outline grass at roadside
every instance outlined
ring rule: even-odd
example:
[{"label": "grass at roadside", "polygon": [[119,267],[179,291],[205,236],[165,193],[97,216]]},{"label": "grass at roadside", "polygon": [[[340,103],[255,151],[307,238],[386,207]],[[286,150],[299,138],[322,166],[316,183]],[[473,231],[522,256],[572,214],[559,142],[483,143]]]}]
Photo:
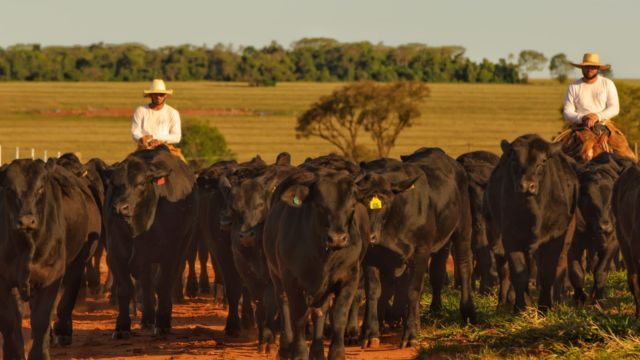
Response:
[{"label": "grass at roadside", "polygon": [[608,281],[609,299],[600,307],[589,305],[576,308],[569,299],[543,316],[534,308],[530,308],[518,316],[513,315],[510,309],[496,311],[497,301],[496,296],[474,296],[479,316],[478,325],[460,326],[459,321],[460,317],[458,311],[459,296],[457,291],[448,288],[443,297],[444,313],[435,319],[429,313],[430,294],[425,295],[422,300],[422,339],[425,345],[418,352],[417,359],[442,358],[560,358],[582,359],[587,358],[607,359],[640,358],[640,324],[635,320],[633,299],[627,288],[625,272],[611,273]]}]

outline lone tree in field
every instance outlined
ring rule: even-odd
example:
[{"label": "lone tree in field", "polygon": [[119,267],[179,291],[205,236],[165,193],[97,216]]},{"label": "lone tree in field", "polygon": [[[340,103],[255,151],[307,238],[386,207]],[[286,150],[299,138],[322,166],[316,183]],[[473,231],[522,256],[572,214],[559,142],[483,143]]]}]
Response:
[{"label": "lone tree in field", "polygon": [[570,73],[572,72],[573,68],[567,57],[564,53],[558,53],[551,58],[549,66],[549,70],[552,76],[562,83],[566,82]]},{"label": "lone tree in field", "polygon": [[543,70],[546,63],[548,59],[544,55],[543,53],[533,50],[524,50],[520,52],[518,59],[518,64],[522,70],[525,74],[524,76],[525,82],[528,82],[528,76],[530,72],[535,71],[539,71]]},{"label": "lone tree in field", "polygon": [[359,134],[363,131],[369,134],[376,144],[378,156],[388,156],[390,150],[395,144],[397,138],[403,129],[412,125],[412,120],[420,116],[419,105],[429,94],[429,88],[422,83],[402,82],[391,83],[382,85],[371,82],[358,82],[336,90],[330,95],[322,97],[298,118],[296,130],[297,138],[319,137],[335,145],[342,153],[346,157],[353,161],[360,161],[363,157],[363,147],[357,144]]}]

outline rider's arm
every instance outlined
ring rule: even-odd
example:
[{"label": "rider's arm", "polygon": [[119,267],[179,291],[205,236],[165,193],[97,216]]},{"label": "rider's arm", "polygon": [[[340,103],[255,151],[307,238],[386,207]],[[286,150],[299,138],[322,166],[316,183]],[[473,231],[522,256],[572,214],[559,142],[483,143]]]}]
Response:
[{"label": "rider's arm", "polygon": [[143,114],[141,109],[139,107],[134,113],[132,117],[132,126],[131,131],[133,140],[137,143],[141,141],[139,140],[143,137],[142,128],[142,118]]},{"label": "rider's arm", "polygon": [[566,121],[570,124],[580,124],[582,121],[581,116],[577,113],[575,105],[575,98],[576,94],[575,94],[573,86],[570,86],[567,91],[565,98],[563,109],[563,116]]},{"label": "rider's arm", "polygon": [[619,102],[617,90],[613,81],[608,80],[607,83],[607,98],[606,105],[605,109],[601,112],[597,114],[600,121],[605,122],[610,119],[618,115],[620,110],[619,107]]}]

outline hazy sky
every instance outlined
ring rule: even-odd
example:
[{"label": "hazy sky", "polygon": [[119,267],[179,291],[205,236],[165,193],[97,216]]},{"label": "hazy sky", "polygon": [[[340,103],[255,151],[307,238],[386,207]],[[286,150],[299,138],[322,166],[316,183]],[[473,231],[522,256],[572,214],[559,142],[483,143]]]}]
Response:
[{"label": "hazy sky", "polygon": [[[184,44],[205,45],[210,46],[219,42],[237,45],[266,45],[273,39],[286,46],[303,37],[331,37],[343,42],[364,40],[392,45],[419,41],[432,46],[459,45],[466,48],[468,57],[476,61],[485,57],[493,61],[525,49],[541,50],[548,58],[559,52],[565,52],[571,60],[579,61],[586,50],[599,52],[603,61],[612,64],[614,75],[619,78],[640,78],[640,46],[637,42],[640,31],[640,0],[532,0],[457,0],[423,1],[339,0],[310,1],[304,0],[174,0],[127,0],[0,0],[0,47],[20,43],[39,43],[43,45],[86,45],[101,41],[107,43],[137,42],[153,47]],[[548,76],[546,71],[538,75]]]}]

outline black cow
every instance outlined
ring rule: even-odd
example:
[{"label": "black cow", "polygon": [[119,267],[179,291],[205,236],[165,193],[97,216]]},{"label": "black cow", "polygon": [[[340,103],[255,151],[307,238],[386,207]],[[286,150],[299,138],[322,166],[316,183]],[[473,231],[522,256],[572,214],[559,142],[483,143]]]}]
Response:
[{"label": "black cow", "polygon": [[621,174],[614,185],[612,196],[612,208],[615,219],[616,234],[627,270],[627,277],[630,290],[634,297],[636,307],[635,314],[636,318],[640,318],[640,280],[639,276],[640,264],[640,230],[638,226],[638,219],[640,216],[640,210],[638,206],[640,202],[640,167],[634,164]]},{"label": "black cow", "polygon": [[0,169],[0,267],[2,271],[0,279],[0,331],[3,335],[3,355],[5,359],[24,359],[24,349],[21,313],[12,289],[17,288],[21,298],[29,303],[31,310],[31,323],[33,343],[29,355],[30,359],[48,359],[50,319],[53,305],[62,282],[65,288],[58,313],[59,318],[55,325],[69,325],[70,336],[71,313],[80,284],[80,277],[90,251],[88,243],[97,241],[100,234],[99,211],[87,186],[70,172],[51,161],[46,164],[40,160],[16,160]]},{"label": "black cow", "polygon": [[243,176],[234,174],[221,180],[221,187],[231,214],[231,246],[235,265],[244,285],[248,289],[255,304],[259,335],[258,352],[269,351],[269,346],[275,343],[275,318],[277,310],[272,284],[268,272],[264,254],[262,237],[264,220],[270,207],[271,197],[278,184],[295,169],[290,164],[290,156],[284,152],[278,156],[275,164],[254,173],[248,173]]},{"label": "black cow", "polygon": [[[549,143],[537,135],[529,134],[519,137],[510,144],[504,139],[501,144],[503,153],[497,166],[491,176],[485,192],[485,209],[490,237],[496,250],[496,256],[503,255],[499,260],[498,269],[503,268],[504,261],[508,261],[511,282],[515,291],[515,311],[520,311],[528,304],[529,259],[535,254],[538,265],[538,275],[540,289],[539,308],[544,311],[552,306],[552,287],[556,281],[563,281],[566,268],[566,255],[575,227],[575,213],[577,205],[579,184],[572,162],[562,151],[560,143]],[[501,302],[505,301],[507,283],[504,277],[501,286]]]},{"label": "black cow", "polygon": [[305,332],[307,317],[310,312],[314,321],[314,327],[311,351],[314,358],[324,358],[322,336],[329,302],[333,299],[331,342],[329,359],[345,358],[344,338],[349,312],[357,287],[364,239],[368,238],[368,220],[365,208],[357,202],[355,179],[349,172],[323,168],[313,171],[299,169],[282,181],[273,194],[271,208],[264,225],[264,249],[283,321],[283,328],[280,341],[280,355],[284,357],[290,356],[295,359],[307,358],[307,348],[305,342]]},{"label": "black cow", "polygon": [[202,221],[208,224],[209,247],[215,263],[219,265],[224,285],[228,306],[228,312],[224,334],[235,337],[239,336],[241,328],[241,323],[238,311],[241,296],[247,305],[242,307],[242,324],[246,329],[253,325],[253,313],[249,300],[250,296],[247,291],[243,289],[242,282],[234,263],[230,237],[231,217],[225,197],[220,190],[222,178],[238,170],[236,175],[241,176],[263,170],[267,166],[261,158],[257,157],[240,165],[234,161],[221,161],[202,171],[198,177],[198,186],[204,199],[208,204],[205,209],[206,213],[201,216]]},{"label": "black cow", "polygon": [[421,148],[411,155],[402,157],[402,162],[390,159],[381,159],[361,165],[368,175],[359,185],[369,209],[372,227],[371,247],[365,259],[366,272],[367,308],[362,331],[363,342],[376,346],[379,341],[379,329],[376,305],[376,298],[380,293],[380,277],[388,278],[401,275],[407,267],[409,272],[408,285],[405,290],[407,306],[405,313],[401,346],[410,345],[418,337],[419,321],[419,303],[424,280],[428,266],[433,296],[431,311],[435,313],[441,311],[441,291],[444,284],[446,265],[451,242],[454,246],[456,266],[461,277],[462,293],[460,308],[463,322],[476,322],[475,310],[471,293],[472,256],[471,251],[471,219],[468,195],[467,176],[462,166],[438,148]]},{"label": "black cow", "polygon": [[[156,335],[170,332],[172,311],[172,292],[194,231],[199,200],[194,185],[194,177],[187,165],[171,154],[166,147],[161,146],[154,149],[136,151],[116,166],[107,170],[108,188],[103,211],[107,241],[108,262],[117,284],[119,312],[113,337],[119,339],[130,337],[131,323],[129,308],[134,292],[131,275],[137,280],[142,289],[143,299],[141,328],[153,328]],[[158,302],[156,310],[152,272],[152,264],[157,264],[159,273],[155,290]]]},{"label": "black cow", "polygon": [[584,277],[583,258],[586,250],[595,259],[594,276],[594,284],[591,294],[591,298],[595,303],[605,298],[605,285],[612,259],[618,254],[619,248],[615,233],[613,217],[611,210],[611,196],[614,184],[621,173],[633,164],[630,160],[615,154],[603,152],[593,159],[582,169],[578,173],[580,188],[578,207],[579,213],[576,231],[569,253],[569,272],[571,283],[574,289],[574,299],[579,303],[584,303],[587,297],[584,293]]},{"label": "black cow", "polygon": [[[107,166],[105,162],[97,158],[90,159],[86,164],[82,164],[77,156],[72,153],[65,153],[55,160],[56,164],[60,165],[74,174],[87,184],[100,211],[104,202],[105,192],[105,185],[102,178],[101,173]],[[92,254],[91,254],[86,266],[86,283],[89,289],[95,294],[101,293],[102,289],[100,286],[100,261],[106,245],[102,235]],[[82,291],[84,287],[84,279],[80,290]]]},{"label": "black cow", "polygon": [[478,273],[480,278],[480,285],[479,290],[481,294],[488,294],[496,281],[495,265],[489,242],[487,238],[486,226],[482,208],[485,189],[492,172],[499,160],[498,156],[490,152],[484,151],[475,151],[461,155],[456,159],[463,167],[467,173],[469,180],[469,197],[471,209],[472,223],[472,248],[475,262],[474,273]]}]

